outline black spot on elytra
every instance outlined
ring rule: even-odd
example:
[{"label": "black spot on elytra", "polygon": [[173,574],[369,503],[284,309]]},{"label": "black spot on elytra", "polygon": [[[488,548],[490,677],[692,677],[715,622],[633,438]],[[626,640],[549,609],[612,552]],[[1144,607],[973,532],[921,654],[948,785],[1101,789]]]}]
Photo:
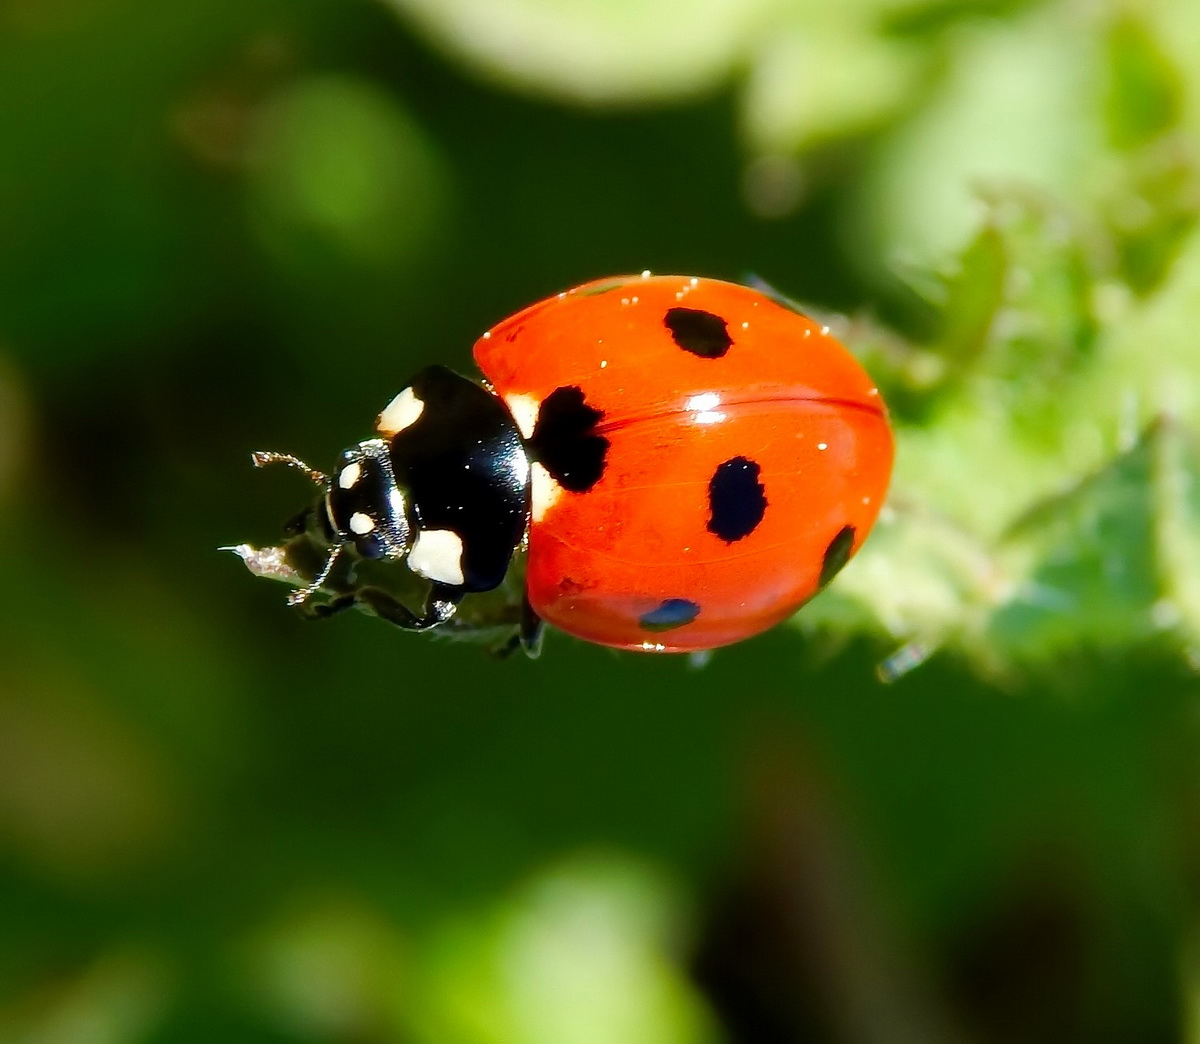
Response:
[{"label": "black spot on elytra", "polygon": [[738,456],[726,461],[717,467],[709,483],[708,494],[710,515],[707,530],[729,544],[738,541],[753,532],[764,516],[767,505],[763,484],[759,482],[760,466],[750,459]]},{"label": "black spot on elytra", "polygon": [[695,620],[700,612],[700,606],[689,600],[681,598],[671,598],[663,601],[656,608],[645,613],[638,620],[639,626],[644,630],[655,632],[668,631],[685,625]]},{"label": "black spot on elytra", "polygon": [[846,524],[838,532],[829,543],[824,554],[819,580],[819,585],[823,587],[830,582],[849,560],[852,551],[856,533],[855,527]]},{"label": "black spot on elytra", "polygon": [[725,321],[715,314],[702,310],[680,307],[668,309],[663,321],[677,346],[701,358],[714,359],[724,356],[732,344]]},{"label": "black spot on elytra", "polygon": [[542,464],[563,488],[572,492],[583,492],[591,488],[603,474],[609,440],[594,431],[604,412],[587,404],[583,392],[578,386],[558,387],[542,401],[533,433],[527,444],[533,459]]}]

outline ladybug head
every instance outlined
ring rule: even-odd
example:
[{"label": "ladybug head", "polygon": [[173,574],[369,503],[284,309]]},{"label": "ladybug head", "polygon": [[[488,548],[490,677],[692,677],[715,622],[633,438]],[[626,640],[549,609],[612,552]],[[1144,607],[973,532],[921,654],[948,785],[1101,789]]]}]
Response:
[{"label": "ladybug head", "polygon": [[404,558],[410,550],[412,529],[407,518],[405,497],[397,485],[385,443],[381,440],[367,440],[345,451],[340,458],[335,476],[325,483],[324,509],[328,527],[343,545],[350,544],[362,558]]},{"label": "ladybug head", "polygon": [[270,463],[283,463],[303,471],[324,493],[315,510],[321,530],[330,544],[329,554],[319,573],[308,586],[293,592],[288,598],[291,605],[301,604],[323,585],[341,553],[350,546],[359,557],[370,559],[401,559],[407,556],[412,547],[412,527],[409,521],[406,498],[396,482],[386,444],[379,439],[362,442],[342,452],[332,478],[311,468],[298,458],[285,454],[259,451],[251,457],[258,468]]}]

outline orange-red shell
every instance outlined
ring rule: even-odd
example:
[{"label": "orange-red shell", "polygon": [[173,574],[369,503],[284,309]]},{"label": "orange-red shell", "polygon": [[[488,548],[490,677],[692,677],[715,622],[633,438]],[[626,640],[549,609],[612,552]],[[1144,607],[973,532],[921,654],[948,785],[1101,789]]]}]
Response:
[{"label": "orange-red shell", "polygon": [[[883,504],[891,469],[894,445],[884,406],[873,383],[854,357],[819,324],[754,289],[715,280],[677,276],[633,276],[595,281],[533,305],[486,332],[473,349],[479,367],[528,435],[538,406],[558,388],[579,388],[589,406],[602,412],[594,430],[609,441],[603,473],[586,492],[565,491],[536,466],[526,585],[532,606],[546,622],[586,640],[616,647],[660,651],[696,651],[732,643],[769,628],[796,611],[862,543]],[[711,531],[710,484],[717,468],[736,459],[753,462],[766,504],[759,523],[748,534],[729,540]],[[682,348],[665,319],[672,308],[700,312],[723,321],[730,344],[720,357],[707,357]],[[664,615],[657,609],[695,605],[695,617]]]}]

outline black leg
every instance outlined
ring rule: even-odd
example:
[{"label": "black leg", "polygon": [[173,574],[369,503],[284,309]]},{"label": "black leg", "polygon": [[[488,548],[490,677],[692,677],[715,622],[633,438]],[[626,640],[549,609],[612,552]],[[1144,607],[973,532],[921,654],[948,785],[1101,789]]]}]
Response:
[{"label": "black leg", "polygon": [[502,642],[488,648],[488,653],[497,660],[508,660],[521,646],[519,635],[515,632]]},{"label": "black leg", "polygon": [[422,631],[442,625],[452,618],[464,593],[461,589],[434,583],[425,602],[422,614],[418,616],[391,595],[373,588],[365,588],[356,593],[357,600],[371,608],[379,617],[405,630]]},{"label": "black leg", "polygon": [[296,605],[297,610],[303,618],[315,620],[328,618],[351,608],[355,605],[356,599],[354,595],[343,595],[326,602],[303,602]]},{"label": "black leg", "polygon": [[[367,606],[379,617],[405,630],[424,631],[443,625],[453,618],[465,593],[462,589],[434,583],[431,587],[422,611],[419,615],[390,594],[375,588],[362,588],[352,594],[345,594],[324,602],[297,603],[297,610],[307,619],[324,619],[359,604]],[[490,651],[499,658],[505,658],[521,648],[531,660],[540,656],[545,624],[532,608],[526,596],[523,601],[512,637]]]},{"label": "black leg", "polygon": [[[517,619],[511,623],[512,630],[508,636],[489,648],[490,654],[500,660],[507,659],[519,650],[523,650],[529,658],[534,659],[540,657],[544,627],[544,623],[533,610],[526,594],[522,601]],[[506,613],[505,623],[512,619],[510,613]],[[497,626],[502,622],[497,618]]]},{"label": "black leg", "polygon": [[519,629],[519,640],[527,655],[531,659],[535,659],[540,656],[544,634],[544,623],[533,609],[526,594],[523,599]]}]

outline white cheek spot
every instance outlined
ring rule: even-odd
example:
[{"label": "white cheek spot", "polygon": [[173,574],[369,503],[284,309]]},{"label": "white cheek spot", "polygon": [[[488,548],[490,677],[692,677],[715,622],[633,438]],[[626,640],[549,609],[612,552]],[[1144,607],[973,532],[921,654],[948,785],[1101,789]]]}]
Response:
[{"label": "white cheek spot", "polygon": [[523,438],[527,440],[531,438],[536,424],[540,404],[534,396],[526,394],[513,394],[505,397],[504,401],[518,428]]},{"label": "white cheek spot", "polygon": [[355,512],[351,517],[349,521],[349,525],[352,532],[360,536],[371,532],[376,527],[373,521],[367,514],[360,512]]},{"label": "white cheek spot", "polygon": [[338,484],[341,489],[347,490],[352,488],[359,480],[361,476],[361,465],[357,462],[353,462],[342,469],[338,477]]},{"label": "white cheek spot", "polygon": [[416,396],[412,388],[408,387],[397,394],[379,416],[376,429],[386,436],[394,435],[410,426],[418,420],[424,410],[424,402]]},{"label": "white cheek spot", "polygon": [[462,539],[451,530],[426,530],[419,533],[407,559],[410,569],[419,575],[434,582],[457,586],[462,585],[464,581],[462,562],[463,552]]},{"label": "white cheek spot", "polygon": [[542,464],[534,462],[531,467],[531,517],[533,522],[540,522],[563,494],[563,489]]}]

